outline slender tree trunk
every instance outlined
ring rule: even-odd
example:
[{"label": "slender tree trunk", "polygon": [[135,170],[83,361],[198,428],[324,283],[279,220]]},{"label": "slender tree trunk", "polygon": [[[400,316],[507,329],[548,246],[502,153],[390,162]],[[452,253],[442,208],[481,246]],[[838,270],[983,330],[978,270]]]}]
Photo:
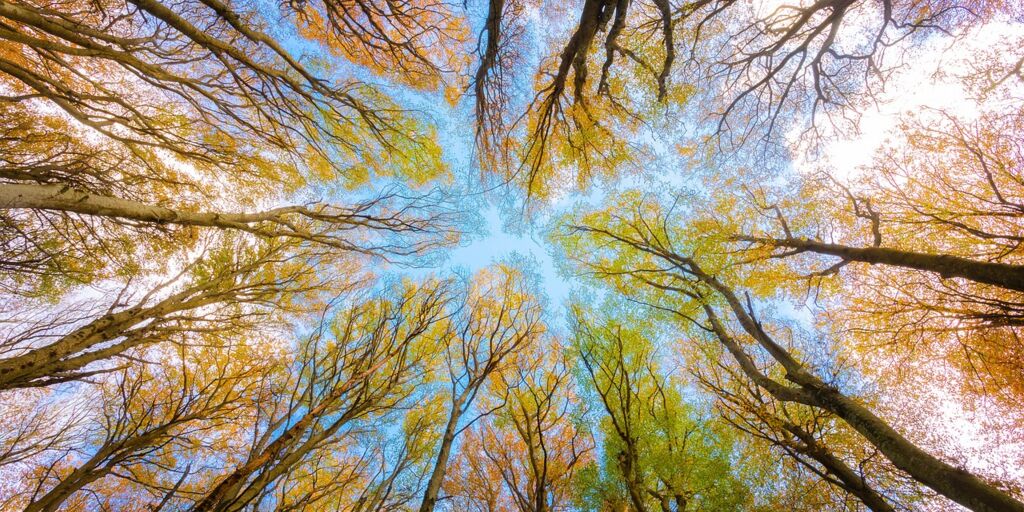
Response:
[{"label": "slender tree trunk", "polygon": [[740,237],[739,240],[758,242],[780,247],[784,247],[835,256],[847,261],[854,261],[875,264],[883,264],[937,273],[944,278],[956,277],[1017,291],[1024,292],[1024,265],[1018,265],[980,261],[955,256],[930,254],[882,247],[854,247],[802,239],[767,239],[751,237]]},{"label": "slender tree trunk", "polygon": [[326,402],[305,414],[298,422],[288,429],[259,453],[219,482],[203,499],[192,508],[192,512],[207,512],[219,509],[237,492],[238,487],[244,483],[250,476],[264,466],[272,461],[290,445],[299,439],[317,417],[327,406]]},{"label": "slender tree trunk", "polygon": [[505,0],[489,0],[488,15],[485,24],[487,37],[485,50],[481,58],[480,64],[477,70],[474,85],[477,98],[485,98],[486,77],[497,61],[500,48],[501,36],[501,24]]},{"label": "slender tree trunk", "polygon": [[461,417],[461,408],[464,400],[464,395],[453,403],[452,409],[443,435],[439,451],[418,512],[433,512],[445,475],[454,439],[456,435],[458,422]]},{"label": "slender tree trunk", "polygon": [[[636,512],[647,512],[643,497],[644,491],[637,479],[636,470],[634,462],[636,458],[635,450],[631,445],[629,449],[629,454],[621,453],[620,465],[625,481],[626,489],[634,508]],[[627,443],[632,444],[627,439]]]},{"label": "slender tree trunk", "polygon": [[680,494],[675,495],[676,508],[676,512],[686,512],[688,504],[688,500],[687,496]]},{"label": "slender tree trunk", "polygon": [[795,425],[787,423],[783,427],[801,441],[804,446],[796,449],[817,461],[830,473],[841,481],[844,489],[855,496],[873,512],[894,512],[894,508],[860,475],[847,464],[818,443],[809,433]]},{"label": "slender tree trunk", "polygon": [[546,483],[542,482],[537,486],[539,487],[536,492],[536,498],[535,502],[536,512],[548,512],[547,494],[546,489],[547,488]]},{"label": "slender tree trunk", "polygon": [[39,499],[27,505],[23,512],[52,512],[56,510],[73,494],[85,486],[105,476],[110,471],[97,471],[95,460],[90,460],[84,465],[76,469]]},{"label": "slender tree trunk", "polygon": [[122,460],[126,454],[135,453],[150,446],[158,439],[166,434],[173,424],[178,424],[195,418],[195,416],[178,418],[175,422],[162,425],[131,438],[102,446],[94,455],[64,478],[41,498],[31,503],[26,507],[25,512],[52,512],[58,509],[69,497],[91,483],[105,477],[114,470],[118,459]]},{"label": "slender tree trunk", "polygon": [[[192,512],[207,512],[221,509],[227,500],[232,500],[240,487],[251,475],[280,457],[307,432],[316,420],[343,395],[354,388],[364,379],[380,369],[391,358],[385,358],[359,374],[354,376],[342,386],[335,390],[319,404],[305,413],[300,420],[290,427],[258,454],[222,480],[198,503],[192,508]],[[324,437],[336,431],[343,422],[351,418],[346,416],[353,411],[349,410],[329,429]]]},{"label": "slender tree trunk", "polygon": [[[669,0],[654,0],[654,3],[658,9],[661,16],[661,22],[662,36],[664,40],[664,46],[665,56],[662,69],[657,78],[658,86],[658,97],[659,101],[664,101],[667,93],[667,85],[668,79],[675,57],[674,28],[672,7]],[[682,508],[677,512],[683,512]]]},{"label": "slender tree trunk", "polygon": [[835,414],[860,433],[882,452],[895,466],[905,471],[915,479],[955,502],[977,512],[1024,512],[1024,504],[1009,495],[963,469],[955,467],[931,455],[912,443],[868,409],[835,389],[823,385],[813,392],[823,408]]},{"label": "slender tree trunk", "polygon": [[139,308],[134,308],[102,317],[64,336],[49,345],[31,350],[21,355],[0,360],[0,389],[10,389],[33,386],[33,381],[79,369],[91,361],[79,361],[75,364],[63,364],[64,359],[105,341],[118,337],[126,330],[147,318]]},{"label": "slender tree trunk", "polygon": [[90,348],[126,335],[132,328],[148,320],[154,320],[174,312],[201,307],[225,298],[214,295],[204,296],[203,291],[209,286],[203,285],[189,289],[173,295],[150,307],[136,306],[132,308],[103,316],[75,330],[52,343],[17,356],[0,360],[0,390],[36,386],[46,382],[49,376],[57,380],[70,376],[92,363],[104,359],[148,340],[145,336],[87,353]]},{"label": "slender tree trunk", "polygon": [[662,493],[657,492],[653,490],[648,490],[648,493],[658,501],[661,511],[662,512],[672,512],[672,501],[670,496],[668,492]]},{"label": "slender tree trunk", "polygon": [[92,193],[60,185],[0,184],[0,209],[36,209],[58,211],[103,217],[125,219],[151,223],[211,227],[226,229],[247,229],[250,224],[278,219],[283,214],[300,211],[302,207],[286,207],[255,213],[188,212],[126,199]]}]

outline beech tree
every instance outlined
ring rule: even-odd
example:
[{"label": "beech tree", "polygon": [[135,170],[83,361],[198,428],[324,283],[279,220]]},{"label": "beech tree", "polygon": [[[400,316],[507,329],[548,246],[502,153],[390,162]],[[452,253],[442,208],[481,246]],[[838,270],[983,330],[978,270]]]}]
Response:
[{"label": "beech tree", "polygon": [[345,427],[357,420],[368,418],[395,405],[408,393],[410,384],[422,365],[426,347],[421,346],[447,315],[448,293],[445,283],[437,282],[419,286],[399,286],[392,294],[354,305],[333,319],[330,328],[323,326],[301,345],[295,373],[298,381],[286,380],[273,408],[260,418],[248,457],[221,477],[191,509],[197,511],[241,510],[258,498],[312,454],[325,450],[329,453]]},{"label": "beech tree", "polygon": [[[674,227],[673,205],[663,208],[657,203],[628,193],[612,211],[593,212],[570,222],[565,232],[570,243],[575,243],[568,252],[576,255],[582,268],[609,280],[611,285],[628,294],[634,285],[640,290],[651,290],[635,298],[668,312],[711,333],[730,354],[744,374],[778,401],[805,405],[832,413],[859,433],[897,467],[919,482],[944,496],[973,510],[1019,510],[1024,505],[997,485],[938,458],[905,437],[888,422],[874,413],[871,408],[815,373],[814,366],[779,342],[762,323],[752,301],[742,299],[732,286],[705,269],[705,265],[729,265],[719,257],[704,263],[686,250],[698,249],[678,239],[680,232],[696,226]],[[783,372],[784,382],[764,372],[754,356],[767,358]],[[727,326],[734,321],[747,341],[734,335]],[[752,341],[760,352],[753,353],[745,345]]]},{"label": "beech tree", "polygon": [[[180,349],[163,354],[149,353],[158,358],[155,364],[142,364],[126,368],[111,376],[100,386],[98,399],[102,405],[97,425],[85,430],[87,443],[52,459],[48,466],[35,470],[38,482],[25,489],[25,511],[56,511],[64,502],[100,480],[110,478],[123,480],[147,489],[153,502],[158,502],[167,488],[172,495],[181,482],[166,481],[182,473],[181,479],[188,476],[189,466],[176,468],[173,459],[190,453],[194,457],[201,456],[205,438],[226,428],[247,403],[267,368],[254,355],[248,347],[227,348],[230,357],[221,357],[217,349],[195,349],[179,344]],[[68,457],[75,452],[79,453],[66,468]],[[112,496],[101,496],[97,499],[102,503]]]},{"label": "beech tree", "polygon": [[734,468],[741,465],[728,462],[735,454],[728,438],[713,431],[710,424],[701,420],[691,405],[686,403],[676,384],[666,377],[659,362],[663,359],[650,341],[635,328],[625,327],[607,318],[595,318],[582,307],[576,307],[573,324],[576,348],[586,388],[594,395],[602,412],[600,424],[604,440],[601,459],[604,467],[593,466],[585,501],[587,509],[601,510],[621,504],[638,511],[709,510],[738,510],[751,505],[749,491],[744,488]]},{"label": "beech tree", "polygon": [[0,508],[39,511],[474,510],[490,512],[883,511],[919,509],[1024,510],[1019,454],[1024,400],[1021,135],[1023,12],[1019,3],[978,0],[743,2],[731,0],[473,0],[0,0],[0,418]]},{"label": "beech tree", "polygon": [[862,99],[881,89],[907,49],[903,44],[908,41],[920,42],[934,31],[952,31],[964,25],[980,23],[1005,7],[997,2],[962,2],[929,1],[900,4],[841,0],[761,7],[767,12],[758,13],[748,5],[730,0],[694,2],[681,7],[679,24],[689,29],[686,45],[698,80],[716,83],[711,100],[716,108],[709,113],[716,119],[714,133],[730,145],[741,144],[752,137],[767,142],[788,118],[796,117],[798,127],[806,126],[805,118],[813,129],[823,114],[832,125],[842,124],[844,129],[856,129],[856,115],[850,122],[850,106],[856,111],[862,108]]},{"label": "beech tree", "polygon": [[505,371],[515,362],[516,353],[537,342],[546,330],[541,317],[541,305],[528,287],[520,270],[505,264],[499,264],[483,270],[473,277],[466,295],[464,305],[453,318],[438,342],[442,348],[443,363],[438,371],[445,387],[448,415],[439,444],[435,461],[419,507],[420,512],[431,512],[437,504],[448,467],[456,437],[476,421],[504,405],[504,400],[479,412],[475,407],[478,394],[488,386],[493,377]]},{"label": "beech tree", "polygon": [[1013,176],[1020,158],[1019,113],[987,114],[969,124],[946,112],[925,112],[917,119],[908,120],[902,131],[907,143],[898,150],[886,150],[850,184],[824,173],[797,187],[820,187],[826,222],[793,223],[794,217],[812,218],[770,189],[750,197],[749,207],[759,215],[736,233],[733,238],[756,257],[784,258],[800,268],[813,283],[835,278],[853,283],[844,308],[833,312],[858,344],[868,350],[868,339],[887,339],[908,358],[915,360],[924,351],[944,357],[963,372],[967,389],[973,394],[997,397],[1012,408],[1021,403],[1019,323],[1022,268],[1019,259],[1019,180]]},{"label": "beech tree", "polygon": [[379,74],[389,75],[415,88],[435,89],[461,71],[463,59],[459,51],[468,30],[464,16],[457,11],[454,4],[437,0],[424,0],[403,2],[371,1],[351,4],[336,0],[325,0],[316,2],[296,1],[287,3],[298,15],[303,32],[326,42],[330,50]]},{"label": "beech tree", "polygon": [[[8,151],[0,165],[0,235],[6,243],[0,257],[7,275],[1,284],[10,292],[37,295],[118,275],[143,272],[134,256],[140,251],[150,252],[154,258],[165,259],[175,250],[194,246],[204,230],[238,231],[259,238],[280,241],[286,239],[384,258],[420,255],[429,250],[457,242],[456,216],[439,192],[404,191],[397,186],[344,206],[318,200],[275,207],[257,206],[275,200],[268,187],[273,181],[292,189],[299,170],[266,162],[247,166],[227,181],[238,186],[226,198],[213,182],[185,173],[156,153],[135,149],[127,150],[115,144],[87,142],[61,119],[32,120],[29,110],[15,106],[7,110],[14,116],[5,120],[5,136],[2,143]],[[70,130],[70,134],[53,133],[49,130]]]},{"label": "beech tree", "polygon": [[482,419],[463,434],[459,454],[454,460],[442,488],[451,501],[451,508],[482,511],[515,510],[522,512],[546,512],[570,509],[581,469],[592,459],[593,441],[591,433],[580,424],[582,416],[568,358],[556,341],[534,345],[517,354],[514,368],[498,377],[495,388],[481,398],[484,407],[493,407],[496,403],[505,405],[488,418]]},{"label": "beech tree", "polygon": [[[763,391],[734,367],[708,360],[697,369],[698,381],[720,399],[716,403],[725,420],[739,431],[758,441],[763,442],[792,462],[792,470],[808,481],[819,480],[840,496],[828,498],[827,503],[849,509],[864,507],[874,511],[889,511],[904,508],[919,498],[914,487],[904,480],[893,467],[879,461],[878,450],[855,441],[856,433],[837,427],[836,418],[830,413],[774,400],[771,395]],[[722,350],[708,350],[710,357],[719,358]]]},{"label": "beech tree", "polygon": [[41,386],[81,379],[111,370],[110,366],[88,369],[90,365],[116,358],[132,348],[175,339],[193,332],[209,331],[234,332],[264,323],[300,294],[314,291],[323,284],[310,274],[309,258],[287,254],[285,245],[247,247],[229,239],[222,244],[214,245],[198,258],[188,262],[176,276],[135,296],[134,288],[126,285],[104,309],[92,304],[73,304],[59,316],[39,319],[7,334],[2,345],[6,356],[0,363],[0,389],[8,389]]},{"label": "beech tree", "polygon": [[[903,58],[933,34],[961,30],[1016,11],[1002,3],[929,1],[902,4],[842,1],[758,7],[732,0],[679,3],[670,1],[628,2],[589,0],[578,3],[576,10],[539,7],[556,21],[565,16],[569,29],[555,39],[536,71],[534,94],[522,107],[508,91],[515,89],[516,69],[531,41],[523,41],[524,10],[534,7],[527,1],[507,0],[489,2],[481,37],[478,65],[474,77],[477,145],[483,167],[522,187],[528,199],[545,202],[567,190],[588,188],[594,182],[611,181],[649,161],[651,151],[637,134],[639,126],[669,131],[677,127],[655,124],[656,105],[671,113],[688,108],[695,97],[701,101],[697,123],[710,121],[705,142],[727,152],[745,146],[751,140],[774,147],[780,131],[792,127],[825,137],[824,128],[854,131],[867,99],[880,92]],[[998,71],[1012,77],[1013,70]]]},{"label": "beech tree", "polygon": [[47,100],[79,122],[115,140],[135,145],[164,149],[196,161],[235,166],[256,158],[261,143],[298,156],[310,152],[319,155],[321,163],[342,170],[353,164],[372,166],[372,154],[363,143],[375,141],[387,149],[399,151],[410,142],[401,117],[391,103],[370,85],[351,80],[341,81],[319,76],[266,33],[251,9],[239,10],[236,5],[215,0],[171,5],[157,1],[80,3],[8,3],[3,7],[5,56],[0,67],[12,91],[6,96],[11,101]]}]

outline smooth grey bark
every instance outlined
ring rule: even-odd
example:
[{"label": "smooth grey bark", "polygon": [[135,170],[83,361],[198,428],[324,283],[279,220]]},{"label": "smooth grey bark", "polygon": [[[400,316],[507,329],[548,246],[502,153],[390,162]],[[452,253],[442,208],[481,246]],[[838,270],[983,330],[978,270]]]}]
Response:
[{"label": "smooth grey bark", "polygon": [[164,224],[172,224],[230,229],[250,229],[250,224],[276,220],[285,214],[301,212],[306,208],[298,206],[279,208],[257,213],[190,212],[79,190],[63,185],[0,184],[0,209],[40,209]]},{"label": "smooth grey bark", "polygon": [[[40,386],[72,379],[82,376],[79,372],[88,365],[149,341],[144,328],[133,331],[134,327],[148,320],[155,320],[176,312],[192,309],[224,300],[225,296],[214,294],[204,296],[205,287],[194,287],[166,298],[151,306],[137,305],[131,308],[102,316],[47,345],[29,351],[17,356],[0,360],[0,390]],[[92,347],[123,337],[123,341],[89,352]]]},{"label": "smooth grey bark", "polygon": [[753,237],[737,237],[738,240],[760,243],[838,257],[846,261],[853,261],[874,264],[883,264],[937,273],[944,278],[960,278],[1017,291],[1024,292],[1024,265],[979,261],[961,257],[941,254],[933,254],[880,247],[855,247],[796,238],[784,239],[772,239]]},{"label": "smooth grey bark", "polygon": [[[427,204],[417,204],[415,197],[402,204],[390,204],[390,200],[400,198],[397,194],[385,194],[367,201],[346,206],[324,204],[292,205],[254,212],[238,213],[203,211],[188,211],[95,193],[57,184],[44,185],[0,183],[0,209],[35,209],[162,225],[193,226],[242,231],[266,238],[288,238],[307,241],[347,251],[378,255],[390,254],[401,255],[417,254],[422,250],[450,243],[443,234],[452,231],[451,219],[442,213],[426,213],[419,210]],[[383,233],[424,236],[423,240],[392,241],[379,245],[366,245],[359,243],[363,237],[352,234],[362,229]]]},{"label": "smooth grey bark", "polygon": [[465,394],[453,402],[448,421],[441,441],[441,445],[418,512],[433,512],[436,504],[445,475],[453,443],[457,433],[457,425],[463,414],[462,406],[465,400]]}]

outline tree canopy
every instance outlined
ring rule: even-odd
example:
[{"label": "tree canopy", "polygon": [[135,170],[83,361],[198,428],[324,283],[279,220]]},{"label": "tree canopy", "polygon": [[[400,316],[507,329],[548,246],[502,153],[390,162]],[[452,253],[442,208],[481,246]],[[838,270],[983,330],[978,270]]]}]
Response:
[{"label": "tree canopy", "polygon": [[286,0],[0,0],[0,418],[0,510],[52,511],[649,512],[744,511],[1024,511],[1024,3],[986,0],[691,0]]}]

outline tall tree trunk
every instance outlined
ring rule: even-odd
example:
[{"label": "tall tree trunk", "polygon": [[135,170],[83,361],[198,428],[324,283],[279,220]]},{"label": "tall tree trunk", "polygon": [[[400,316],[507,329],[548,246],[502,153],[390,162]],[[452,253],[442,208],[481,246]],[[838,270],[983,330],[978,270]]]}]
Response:
[{"label": "tall tree trunk", "polygon": [[686,495],[678,494],[675,497],[676,508],[676,512],[686,512],[688,504],[688,499]]},{"label": "tall tree trunk", "polygon": [[456,435],[458,422],[462,415],[462,405],[465,399],[464,394],[453,403],[448,422],[443,435],[439,451],[418,512],[433,512],[445,475],[454,439]]},{"label": "tall tree trunk", "polygon": [[[222,300],[224,296],[212,295],[203,296],[208,286],[202,285],[175,294],[150,307],[139,306],[103,316],[73,331],[50,344],[13,357],[0,360],[0,390],[38,386],[73,378],[77,372],[92,363],[109,357],[150,340],[145,336],[133,337],[129,334],[134,327],[148,320],[155,320],[175,312],[196,308]],[[85,352],[95,346],[127,335],[127,340],[92,352]]]},{"label": "tall tree trunk", "polygon": [[778,247],[784,247],[838,257],[846,261],[853,261],[874,264],[882,264],[933,272],[945,278],[956,277],[1017,291],[1024,292],[1024,265],[1018,265],[980,261],[949,255],[939,255],[880,247],[855,247],[803,239],[771,239],[752,237],[736,237],[740,240],[762,243]]},{"label": "tall tree trunk", "polygon": [[[198,503],[190,510],[194,512],[208,512],[221,509],[232,502],[243,484],[255,473],[284,455],[290,447],[300,440],[320,417],[342,396],[360,384],[363,380],[377,371],[391,358],[389,357],[378,362],[359,374],[354,376],[342,386],[336,389],[317,406],[309,410],[296,422],[260,452],[223,479]],[[351,419],[351,408],[329,428],[323,433],[322,439],[332,434],[345,422]]]},{"label": "tall tree trunk", "polygon": [[801,441],[802,446],[794,449],[812,458],[818,462],[830,473],[841,481],[843,489],[855,496],[873,512],[894,512],[894,508],[859,474],[844,461],[819,444],[808,432],[793,424],[786,422],[783,427]]},{"label": "tall tree trunk", "polygon": [[276,220],[285,214],[301,211],[303,207],[286,207],[255,213],[190,212],[79,190],[62,185],[0,184],[0,209],[34,209],[49,210],[112,218],[124,219],[161,224],[172,224],[230,229],[249,229],[250,224]]},{"label": "tall tree trunk", "polygon": [[69,475],[60,481],[43,496],[27,505],[23,512],[52,512],[58,509],[70,496],[84,487],[109,473],[109,468],[97,469],[98,462],[102,460],[103,456],[97,454],[83,465],[77,468]]},{"label": "tall tree trunk", "polygon": [[636,512],[647,512],[645,503],[643,498],[644,494],[644,490],[636,475],[636,467],[635,463],[638,457],[634,443],[629,439],[622,439],[627,443],[627,447],[626,451],[620,452],[618,461],[624,478],[624,482],[631,502]]},{"label": "tall tree trunk", "polygon": [[931,455],[912,443],[871,411],[837,390],[822,383],[813,393],[822,408],[835,414],[860,433],[882,452],[895,466],[905,471],[915,479],[955,502],[977,512],[1024,512],[1024,504],[1009,495],[963,469],[955,467]]},{"label": "tall tree trunk", "polygon": [[103,478],[113,472],[119,461],[123,461],[126,456],[147,448],[167,433],[173,426],[197,418],[193,415],[180,417],[175,420],[124,440],[105,444],[86,461],[61,480],[43,496],[26,506],[25,512],[54,512],[71,496],[91,483]]}]

